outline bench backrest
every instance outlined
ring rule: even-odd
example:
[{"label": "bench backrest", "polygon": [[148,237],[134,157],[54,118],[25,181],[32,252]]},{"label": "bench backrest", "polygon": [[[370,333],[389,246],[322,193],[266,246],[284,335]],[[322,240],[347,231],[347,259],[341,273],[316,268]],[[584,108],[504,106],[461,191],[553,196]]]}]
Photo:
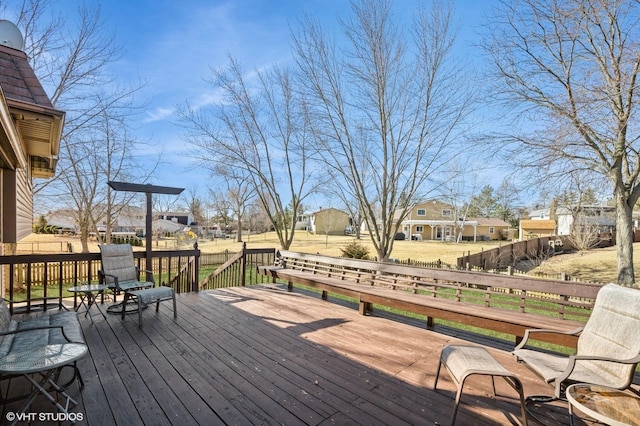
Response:
[{"label": "bench backrest", "polygon": [[[578,341],[577,350],[577,355],[583,355],[600,356],[620,360],[631,359],[640,355],[640,290],[613,284],[609,284],[602,287],[598,295],[591,315]],[[583,367],[595,372],[606,371],[620,379],[620,388],[626,388],[632,381],[637,364],[623,364],[600,361],[581,361]]]},{"label": "bench backrest", "polygon": [[102,270],[105,274],[108,274],[105,278],[107,284],[111,284],[114,280],[109,275],[117,276],[119,282],[134,281],[138,279],[138,270],[135,265],[132,248],[130,244],[103,244],[99,246],[101,252]]},{"label": "bench backrest", "polygon": [[[288,268],[301,270],[367,285],[379,286],[429,294],[434,297],[443,297],[458,301],[466,301],[491,307],[493,303],[493,295],[499,295],[503,305],[514,307],[521,312],[526,312],[526,305],[538,310],[554,312],[561,318],[565,318],[565,307],[572,307],[571,316],[587,319],[601,285],[555,280],[544,280],[531,277],[522,277],[445,269],[428,268],[390,263],[328,256],[282,250],[278,254],[280,263]],[[550,302],[556,306],[552,308],[539,302]]]}]

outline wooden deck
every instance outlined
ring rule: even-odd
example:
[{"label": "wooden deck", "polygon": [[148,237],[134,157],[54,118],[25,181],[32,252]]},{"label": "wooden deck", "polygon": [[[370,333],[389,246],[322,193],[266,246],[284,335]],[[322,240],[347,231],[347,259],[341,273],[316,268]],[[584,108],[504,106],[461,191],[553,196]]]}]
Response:
[{"label": "wooden deck", "polygon": [[[122,322],[118,316],[94,316],[95,325],[80,315],[90,353],[78,363],[86,384],[81,393],[74,384],[69,391],[80,402],[72,411],[82,414],[87,425],[152,425],[276,424],[299,425],[356,424],[448,424],[454,403],[455,389],[446,372],[442,373],[438,393],[432,390],[439,352],[445,344],[470,342],[453,336],[444,328],[429,331],[412,322],[375,316],[360,316],[355,307],[324,301],[299,291],[289,293],[281,287],[253,286],[178,295],[178,319],[174,321],[169,303],[161,304],[159,315],[149,308],[144,314],[144,328],[138,328],[135,314]],[[498,398],[492,398],[490,378],[473,376],[467,383],[456,423],[462,425],[521,424],[518,395],[503,380],[496,380]],[[519,375],[524,384],[525,394],[549,394],[551,390],[497,344],[488,346],[489,351],[507,368]],[[553,424],[568,424],[566,405],[540,411]],[[30,412],[55,412],[53,405],[39,397]],[[19,402],[4,407],[5,412],[18,410]],[[11,389],[15,392],[22,384],[15,379]]]}]

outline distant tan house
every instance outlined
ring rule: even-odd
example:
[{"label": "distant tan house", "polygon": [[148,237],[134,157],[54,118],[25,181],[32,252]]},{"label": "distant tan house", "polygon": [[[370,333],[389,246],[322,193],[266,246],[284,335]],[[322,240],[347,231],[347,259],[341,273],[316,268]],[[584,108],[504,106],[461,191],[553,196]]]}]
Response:
[{"label": "distant tan house", "polygon": [[544,237],[556,235],[556,222],[553,220],[546,219],[548,220],[521,220],[519,226],[519,230],[520,240],[524,240],[534,238]]},{"label": "distant tan house", "polygon": [[19,50],[11,40],[0,40],[0,205],[0,255],[14,253],[17,242],[32,232],[33,216],[33,178],[51,178],[54,174],[58,159],[61,135],[64,123],[65,113],[54,108],[29,63],[20,43]]},{"label": "distant tan house", "polygon": [[405,219],[401,223],[401,229],[404,234],[406,239],[429,240],[455,240],[457,233],[457,220],[454,206],[438,200],[431,200],[426,202],[416,205]]},{"label": "distant tan house", "polygon": [[510,224],[502,219],[496,218],[469,218],[464,221],[464,226],[462,232],[462,239],[475,241],[479,239],[482,240],[502,240],[507,239]]},{"label": "distant tan house", "polygon": [[510,225],[506,222],[497,218],[458,218],[454,205],[438,200],[429,200],[414,207],[406,218],[401,224],[401,229],[406,239],[423,240],[457,241],[459,238],[472,241],[483,240],[498,240],[505,239]]},{"label": "distant tan house", "polygon": [[345,230],[351,223],[349,214],[338,209],[332,208],[328,208],[326,209],[322,209],[310,215],[308,219],[309,223],[309,227],[308,230],[319,235],[345,235]]}]

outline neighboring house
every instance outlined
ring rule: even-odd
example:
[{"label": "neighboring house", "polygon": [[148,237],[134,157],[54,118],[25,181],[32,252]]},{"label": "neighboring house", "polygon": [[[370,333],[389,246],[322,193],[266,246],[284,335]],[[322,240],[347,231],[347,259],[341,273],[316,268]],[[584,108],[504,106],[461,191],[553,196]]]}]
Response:
[{"label": "neighboring house", "polygon": [[[112,214],[111,233],[134,233],[138,235],[144,235],[146,227],[146,211],[142,208],[134,206],[125,205],[123,206],[118,206],[113,208],[114,213]],[[102,232],[106,231],[106,223],[104,220],[97,224],[98,231]]]},{"label": "neighboring house", "polygon": [[438,200],[431,200],[415,206],[401,223],[401,227],[406,239],[429,240],[455,240],[457,234],[458,222],[454,206]]},{"label": "neighboring house", "polygon": [[47,213],[44,217],[48,225],[51,225],[64,230],[72,230],[77,233],[79,230],[77,223],[76,216],[75,212],[69,209],[62,209]]},{"label": "neighboring house", "polygon": [[112,225],[112,232],[122,232],[135,233],[138,235],[144,235],[146,227],[146,210],[142,208],[134,206],[127,206],[129,205],[120,207],[115,218],[115,226]]},{"label": "neighboring house", "polygon": [[[33,218],[33,178],[51,178],[54,174],[58,159],[61,135],[64,123],[65,113],[54,108],[29,63],[23,49],[22,37],[18,40],[9,37],[0,40],[0,209],[0,256],[14,253],[17,242],[32,232]],[[6,21],[2,21],[2,25],[13,25]]]},{"label": "neighboring house", "polygon": [[193,225],[195,222],[193,215],[187,212],[163,212],[159,213],[154,213],[154,220],[162,219],[170,221],[174,221],[181,224],[185,226]]},{"label": "neighboring house", "polygon": [[297,215],[296,219],[295,230],[310,230],[311,228],[311,217],[314,215],[311,213],[305,213]]},{"label": "neighboring house", "polygon": [[322,209],[310,215],[309,220],[309,230],[314,233],[320,235],[344,235],[347,227],[351,225],[350,215],[343,211],[333,208],[328,208],[326,209]]},{"label": "neighboring house", "polygon": [[154,233],[159,232],[167,232],[169,233],[180,232],[184,230],[186,226],[184,224],[180,223],[176,220],[157,219],[152,221],[152,229]]},{"label": "neighboring house", "polygon": [[529,213],[529,219],[532,220],[551,220],[550,212],[551,208],[546,208],[544,209],[540,209],[534,210]]},{"label": "neighboring house", "polygon": [[539,219],[535,220],[520,220],[519,227],[519,232],[520,240],[551,236],[556,235],[556,222],[553,220],[548,220]]},{"label": "neighboring house", "polygon": [[401,222],[401,227],[406,239],[455,241],[459,238],[472,241],[483,240],[496,240],[505,239],[509,228],[509,223],[497,218],[470,218],[464,219],[458,217],[454,206],[448,203],[437,200],[431,200],[416,205],[410,212],[406,219]]},{"label": "neighboring house", "polygon": [[609,206],[601,206],[587,205],[578,207],[558,209],[557,216],[557,235],[570,235],[576,231],[585,231],[588,227],[588,232],[593,233],[604,233],[615,232],[616,218],[616,211],[615,207]]},{"label": "neighboring house", "polygon": [[464,221],[464,225],[462,232],[462,239],[477,241],[478,239],[486,241],[489,240],[503,240],[507,239],[510,226],[508,222],[498,218],[469,218]]},{"label": "neighboring house", "polygon": [[[117,233],[121,232],[130,233],[135,233],[139,235],[143,235],[145,230],[146,223],[145,210],[139,207],[125,205],[121,207],[116,208],[117,213],[114,215],[111,227],[111,232]],[[77,214],[73,211],[69,209],[59,209],[44,216],[48,224],[67,230],[68,229],[78,232],[77,219]],[[97,225],[98,232],[106,232],[106,222],[102,219]]]}]

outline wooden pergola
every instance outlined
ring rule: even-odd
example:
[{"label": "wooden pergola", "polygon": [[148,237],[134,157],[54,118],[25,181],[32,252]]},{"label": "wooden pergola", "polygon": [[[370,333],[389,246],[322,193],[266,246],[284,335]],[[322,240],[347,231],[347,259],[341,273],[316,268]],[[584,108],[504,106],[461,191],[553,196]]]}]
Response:
[{"label": "wooden pergola", "polygon": [[112,181],[107,181],[108,185],[115,191],[137,192],[146,194],[146,226],[145,231],[146,243],[146,264],[151,266],[152,250],[152,194],[157,194],[178,195],[183,192],[184,188],[160,186],[149,184],[141,184]]}]

